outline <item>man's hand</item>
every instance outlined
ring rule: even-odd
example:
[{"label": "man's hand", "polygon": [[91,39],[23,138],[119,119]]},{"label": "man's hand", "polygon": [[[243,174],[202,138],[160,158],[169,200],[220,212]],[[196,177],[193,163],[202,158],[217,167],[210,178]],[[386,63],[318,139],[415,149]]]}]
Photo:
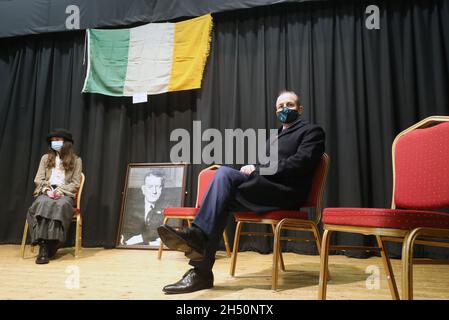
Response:
[{"label": "man's hand", "polygon": [[54,191],[50,190],[48,190],[46,194],[47,194],[48,197],[54,199],[55,198]]},{"label": "man's hand", "polygon": [[240,172],[244,173],[244,174],[249,176],[254,170],[255,172],[255,166],[253,165],[245,165],[247,166],[243,166],[240,170]]}]

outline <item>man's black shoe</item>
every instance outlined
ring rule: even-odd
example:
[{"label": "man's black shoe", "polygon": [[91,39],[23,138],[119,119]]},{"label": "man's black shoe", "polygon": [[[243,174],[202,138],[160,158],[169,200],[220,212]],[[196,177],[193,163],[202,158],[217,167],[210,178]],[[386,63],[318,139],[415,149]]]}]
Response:
[{"label": "man's black shoe", "polygon": [[196,269],[192,268],[184,274],[182,279],[176,283],[168,285],[163,288],[163,292],[167,294],[175,294],[188,293],[210,288],[212,288],[214,279],[212,272],[200,272]]},{"label": "man's black shoe", "polygon": [[200,229],[193,227],[184,229],[178,231],[167,225],[163,225],[157,228],[158,233],[163,243],[170,249],[185,252],[185,255],[192,260],[197,261],[203,260],[205,252],[205,239]]},{"label": "man's black shoe", "polygon": [[49,263],[48,251],[47,244],[43,241],[38,245],[40,246],[38,255],[35,262],[37,264],[45,264]]}]

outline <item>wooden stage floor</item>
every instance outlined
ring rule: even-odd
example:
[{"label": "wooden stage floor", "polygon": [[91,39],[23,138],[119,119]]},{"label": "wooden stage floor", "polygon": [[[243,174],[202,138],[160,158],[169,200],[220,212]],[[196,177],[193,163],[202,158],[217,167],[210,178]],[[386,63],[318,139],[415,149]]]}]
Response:
[{"label": "wooden stage floor", "polygon": [[[176,295],[165,295],[161,290],[164,285],[176,282],[189,267],[183,253],[165,250],[161,262],[156,258],[157,251],[143,250],[84,248],[77,260],[73,256],[73,250],[69,248],[58,251],[58,258],[45,265],[35,265],[33,255],[27,246],[27,257],[23,260],[19,254],[19,245],[0,245],[0,299],[171,299],[181,300],[196,299],[243,299],[260,300],[269,299],[296,300],[317,298],[319,270],[319,257],[288,253],[284,254],[287,272],[280,272],[279,290],[275,292],[271,290],[271,255],[264,255],[253,252],[245,252],[239,253],[235,278],[229,275],[230,260],[224,253],[219,251],[214,269],[215,279],[215,288],[188,294]],[[342,256],[330,256],[330,270],[332,277],[328,289],[328,299],[391,299],[380,258],[375,257],[368,259],[353,259]],[[415,265],[415,299],[449,299],[449,266],[441,265]],[[392,261],[399,288],[401,281],[401,267],[399,259]],[[376,283],[376,273],[380,273],[380,281]]]}]

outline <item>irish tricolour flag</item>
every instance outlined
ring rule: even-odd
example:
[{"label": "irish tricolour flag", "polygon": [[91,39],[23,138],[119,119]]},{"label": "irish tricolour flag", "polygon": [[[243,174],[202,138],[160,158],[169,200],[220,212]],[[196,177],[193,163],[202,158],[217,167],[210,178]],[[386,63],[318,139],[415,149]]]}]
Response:
[{"label": "irish tricolour flag", "polygon": [[203,72],[209,51],[212,22],[212,15],[205,15],[200,17],[176,23],[152,23],[133,28],[109,30],[91,29],[87,30],[88,44],[88,67],[83,92],[99,93],[112,96],[132,96],[138,94],[156,94],[173,91],[195,89],[200,88]]}]

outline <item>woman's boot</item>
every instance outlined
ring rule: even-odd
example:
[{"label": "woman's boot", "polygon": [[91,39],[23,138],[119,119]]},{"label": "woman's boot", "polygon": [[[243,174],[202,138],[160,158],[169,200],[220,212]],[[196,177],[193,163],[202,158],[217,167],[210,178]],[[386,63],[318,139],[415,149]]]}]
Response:
[{"label": "woman's boot", "polygon": [[35,262],[37,263],[35,264],[45,264],[49,263],[48,250],[47,243],[43,240],[39,242],[39,253]]}]

